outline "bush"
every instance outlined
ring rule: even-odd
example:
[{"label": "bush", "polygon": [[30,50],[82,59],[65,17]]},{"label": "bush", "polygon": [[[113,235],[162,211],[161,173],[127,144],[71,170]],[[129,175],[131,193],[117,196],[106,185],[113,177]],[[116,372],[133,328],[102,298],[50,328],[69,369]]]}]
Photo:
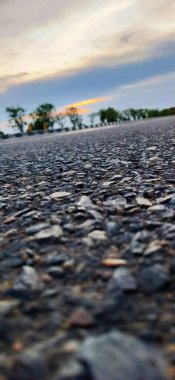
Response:
[{"label": "bush", "polygon": [[0,132],[0,138],[4,138],[4,134],[5,135],[1,130]]},{"label": "bush", "polygon": [[26,135],[30,136],[34,135],[34,132],[31,131],[26,133],[28,134]]},{"label": "bush", "polygon": [[9,137],[9,135],[8,134],[4,134],[4,132],[3,135],[0,135],[1,140],[2,139],[8,139]]}]

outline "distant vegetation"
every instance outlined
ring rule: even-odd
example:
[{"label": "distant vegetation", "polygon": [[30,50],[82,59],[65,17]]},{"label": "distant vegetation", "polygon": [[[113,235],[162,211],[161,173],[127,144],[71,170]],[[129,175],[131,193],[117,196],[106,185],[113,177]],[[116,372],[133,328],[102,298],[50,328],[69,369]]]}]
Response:
[{"label": "distant vegetation", "polygon": [[6,110],[7,113],[9,118],[9,125],[15,128],[17,128],[22,134],[24,131],[24,127],[26,123],[24,120],[25,112],[25,111],[22,107],[18,106],[16,107],[7,107]]},{"label": "distant vegetation", "polygon": [[175,115],[175,108],[170,108],[161,110],[155,109],[134,109],[132,108],[121,111],[116,110],[113,108],[106,108],[108,109],[103,109],[99,111],[99,114],[101,122],[105,123],[116,122],[124,122],[129,121],[142,120],[150,118],[161,117],[166,116]]},{"label": "distant vegetation", "polygon": [[[64,112],[56,112],[56,109],[54,105],[50,103],[43,103],[37,107],[34,111],[27,115],[23,107],[19,106],[13,107],[7,107],[6,111],[8,115],[9,125],[17,131],[15,135],[20,137],[26,129],[27,134],[32,134],[35,132],[42,133],[46,131],[52,132],[55,126],[58,126],[58,131],[64,130],[68,130],[71,128],[65,127],[66,121],[68,118],[74,131],[76,129],[88,128],[88,126],[83,123],[83,118],[78,109],[79,108],[71,107],[67,108]],[[156,109],[135,109],[131,108],[120,111],[110,107],[108,108],[99,110],[99,112],[91,113],[88,115],[90,122],[90,127],[94,127],[96,119],[100,120],[101,125],[106,125],[112,123],[118,123],[142,120],[159,117],[175,115],[175,108],[169,108],[160,110]],[[7,138],[9,136],[0,131],[0,138]]]}]

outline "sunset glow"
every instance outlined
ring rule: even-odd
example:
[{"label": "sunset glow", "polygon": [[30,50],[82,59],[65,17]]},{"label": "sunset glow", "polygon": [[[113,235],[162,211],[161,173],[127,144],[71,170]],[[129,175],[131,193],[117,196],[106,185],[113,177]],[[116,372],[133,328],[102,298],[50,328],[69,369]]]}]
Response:
[{"label": "sunset glow", "polygon": [[59,115],[60,113],[66,116],[68,112],[67,109],[70,108],[75,108],[77,109],[79,114],[86,114],[91,112],[91,109],[89,108],[84,108],[84,106],[91,105],[107,101],[111,99],[111,97],[98,97],[96,98],[92,98],[84,100],[70,104],[65,106],[60,109],[56,109],[58,110],[53,114],[55,115]]},{"label": "sunset glow", "polygon": [[73,103],[65,107],[82,107],[82,106],[94,104],[106,101],[110,99],[112,97],[100,97],[98,98],[94,98],[85,100],[75,103]]},{"label": "sunset glow", "polygon": [[[90,112],[90,109],[88,108],[82,108],[76,107],[77,110],[79,114],[86,114]],[[68,115],[68,111],[65,107],[64,109],[57,111],[53,114],[55,116],[61,114],[66,116]]]}]

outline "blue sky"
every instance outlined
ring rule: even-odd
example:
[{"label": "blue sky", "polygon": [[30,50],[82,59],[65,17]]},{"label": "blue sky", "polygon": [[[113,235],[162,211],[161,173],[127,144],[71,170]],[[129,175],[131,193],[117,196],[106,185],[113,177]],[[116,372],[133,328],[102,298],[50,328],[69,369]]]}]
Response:
[{"label": "blue sky", "polygon": [[131,107],[156,107],[161,108],[175,105],[175,33],[174,24],[175,4],[173,0],[147,0],[146,4],[141,4],[140,0],[107,0],[82,0],[51,0],[35,0],[35,3],[24,0],[0,0],[0,42],[1,46],[0,69],[0,129],[4,128],[6,121],[5,106],[21,104],[29,113],[39,104],[46,101],[53,102],[58,109],[72,103],[91,98],[107,97],[104,101],[89,106],[89,112],[110,105],[120,109]]}]

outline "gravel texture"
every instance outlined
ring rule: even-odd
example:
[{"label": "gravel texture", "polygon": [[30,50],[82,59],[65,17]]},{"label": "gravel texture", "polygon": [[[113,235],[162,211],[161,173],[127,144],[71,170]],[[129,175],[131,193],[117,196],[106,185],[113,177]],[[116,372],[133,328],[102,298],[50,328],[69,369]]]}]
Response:
[{"label": "gravel texture", "polygon": [[0,143],[0,351],[0,380],[102,380],[102,373],[106,374],[103,380],[128,380],[152,380],[175,379],[175,179],[174,175],[175,159],[175,117],[104,128],[91,131],[27,139]]}]

